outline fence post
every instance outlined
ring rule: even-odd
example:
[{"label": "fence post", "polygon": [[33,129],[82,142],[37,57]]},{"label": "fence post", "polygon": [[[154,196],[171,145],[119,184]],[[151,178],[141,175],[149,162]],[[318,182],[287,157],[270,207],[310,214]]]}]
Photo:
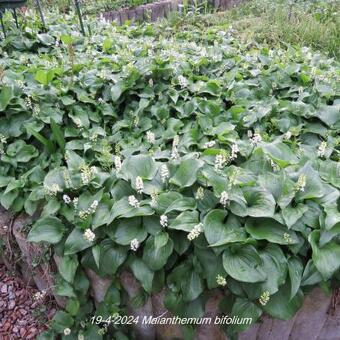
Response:
[{"label": "fence post", "polygon": [[85,35],[85,31],[83,22],[81,13],[80,8],[79,0],[75,0],[75,4],[77,13],[78,15],[81,28],[81,30],[83,34],[84,35]]},{"label": "fence post", "polygon": [[6,32],[5,27],[3,21],[3,13],[0,9],[0,19],[2,30],[3,30],[4,38],[6,38]]},{"label": "fence post", "polygon": [[40,2],[39,0],[36,0],[36,6],[38,10],[43,26],[46,27],[45,21],[44,18],[41,7]]}]

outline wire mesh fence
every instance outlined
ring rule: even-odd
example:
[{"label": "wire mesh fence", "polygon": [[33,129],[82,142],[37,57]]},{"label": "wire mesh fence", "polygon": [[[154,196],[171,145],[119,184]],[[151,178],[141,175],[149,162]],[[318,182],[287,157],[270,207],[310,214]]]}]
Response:
[{"label": "wire mesh fence", "polygon": [[[83,14],[95,14],[108,11],[115,10],[122,8],[126,8],[133,7],[140,5],[157,1],[158,0],[82,0],[79,1]],[[62,12],[66,12],[74,8],[74,0],[41,0],[42,6],[48,8],[56,8]],[[30,0],[29,3],[33,4],[35,0]]]}]

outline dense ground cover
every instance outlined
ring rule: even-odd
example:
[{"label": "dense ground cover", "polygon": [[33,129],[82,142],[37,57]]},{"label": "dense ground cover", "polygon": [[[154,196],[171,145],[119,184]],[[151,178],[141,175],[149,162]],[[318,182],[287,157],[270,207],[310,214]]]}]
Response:
[{"label": "dense ground cover", "polygon": [[[166,288],[165,306],[172,312],[182,316],[202,316],[208,290],[218,288],[228,293],[220,307],[224,314],[252,317],[256,321],[264,312],[276,318],[289,319],[297,311],[310,287],[319,284],[327,290],[338,279],[340,263],[339,226],[339,131],[340,121],[339,66],[337,62],[307,48],[292,47],[272,49],[266,45],[242,42],[234,31],[218,25],[203,29],[186,22],[186,31],[164,24],[133,27],[118,27],[90,21],[92,37],[82,37],[70,17],[48,17],[48,32],[42,33],[36,21],[28,19],[24,33],[13,30],[6,40],[0,42],[0,131],[1,137],[0,202],[3,207],[17,213],[24,211],[37,220],[27,230],[29,241],[43,243],[61,257],[56,291],[69,299],[66,311],[57,314],[50,335],[71,331],[70,338],[82,335],[104,337],[98,327],[84,320],[95,313],[85,269],[90,268],[100,276],[109,275],[114,281],[105,299],[98,307],[97,313],[104,316],[126,313],[126,296],[119,282],[119,273],[126,269],[132,272],[144,289],[132,300],[136,306],[143,304],[147,296]],[[110,328],[116,339],[134,338],[130,327]],[[244,329],[239,325],[225,329],[230,334]]]}]

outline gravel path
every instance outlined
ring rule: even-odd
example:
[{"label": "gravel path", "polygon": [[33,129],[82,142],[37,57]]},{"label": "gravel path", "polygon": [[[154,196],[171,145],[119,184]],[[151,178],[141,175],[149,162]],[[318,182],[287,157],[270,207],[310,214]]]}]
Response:
[{"label": "gravel path", "polygon": [[55,310],[52,303],[49,299],[34,288],[25,284],[20,278],[11,275],[4,265],[0,265],[0,340],[33,339],[40,333],[46,329],[46,322],[54,316]]}]

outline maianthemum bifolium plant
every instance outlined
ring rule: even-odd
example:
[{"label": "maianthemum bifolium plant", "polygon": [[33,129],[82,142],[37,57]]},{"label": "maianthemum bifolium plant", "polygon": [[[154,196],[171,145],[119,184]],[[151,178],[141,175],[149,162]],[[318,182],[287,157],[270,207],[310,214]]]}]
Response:
[{"label": "maianthemum bifolium plant", "polygon": [[[85,320],[96,313],[105,316],[127,313],[125,296],[119,281],[121,271],[129,269],[141,284],[142,290],[134,299],[135,305],[142,305],[148,296],[165,289],[165,305],[174,315],[197,317],[202,316],[207,295],[215,287],[226,293],[220,307],[221,313],[258,320],[263,313],[284,320],[291,318],[302,305],[304,294],[317,284],[329,289],[339,278],[340,256],[339,234],[340,230],[339,195],[340,179],[339,150],[340,107],[339,88],[339,64],[306,48],[268,49],[256,44],[241,44],[231,31],[220,30],[218,26],[200,30],[194,27],[189,31],[177,32],[168,27],[147,24],[136,27],[118,27],[90,21],[92,37],[81,37],[71,17],[48,16],[48,30],[42,34],[38,22],[28,16],[23,32],[12,30],[0,44],[0,150],[0,202],[3,207],[16,213],[24,212],[36,216],[27,239],[49,245],[61,259],[56,288],[57,293],[68,298],[67,310],[58,312],[49,331],[40,338],[54,338],[59,332],[64,338],[119,339],[134,339],[131,327],[110,327],[110,336]],[[104,301],[95,309],[89,293],[89,282],[84,271],[88,268],[113,280]],[[229,335],[246,329],[247,325],[226,326]]]}]

